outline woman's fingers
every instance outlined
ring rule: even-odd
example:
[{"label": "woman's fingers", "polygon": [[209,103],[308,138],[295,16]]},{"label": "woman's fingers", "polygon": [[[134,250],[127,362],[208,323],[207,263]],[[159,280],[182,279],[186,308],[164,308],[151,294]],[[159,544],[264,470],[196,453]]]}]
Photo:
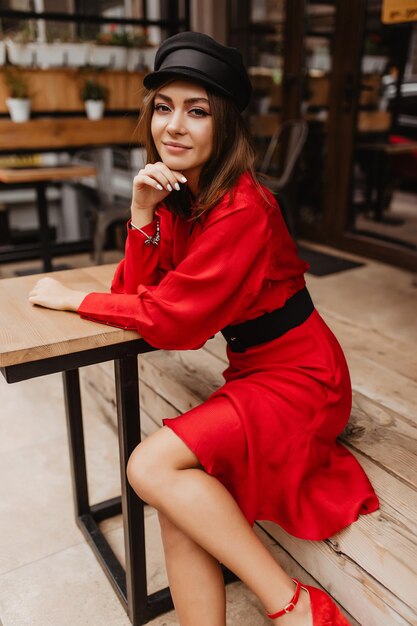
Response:
[{"label": "woman's fingers", "polygon": [[65,308],[66,302],[66,295],[69,289],[63,285],[60,281],[49,277],[45,277],[37,281],[37,282],[31,290],[28,297],[30,303],[56,309],[61,309]]},{"label": "woman's fingers", "polygon": [[139,175],[135,178],[135,182],[136,184],[141,186],[146,185],[153,188],[157,189],[159,191],[163,191],[164,187],[159,180],[143,173],[139,173]]},{"label": "woman's fingers", "polygon": [[180,191],[180,183],[188,182],[182,172],[170,170],[163,162],[158,162],[153,164],[147,164],[135,177],[133,181],[132,202],[132,210],[141,209],[155,209],[156,206],[165,199],[168,194],[175,190]]},{"label": "woman's fingers", "polygon": [[[158,162],[153,164],[147,164],[138,174],[137,179],[143,184],[148,184],[161,191],[165,189],[169,192],[180,189],[180,183],[185,183],[186,179],[181,172],[171,170],[162,162]],[[150,182],[152,179],[153,183]]]}]

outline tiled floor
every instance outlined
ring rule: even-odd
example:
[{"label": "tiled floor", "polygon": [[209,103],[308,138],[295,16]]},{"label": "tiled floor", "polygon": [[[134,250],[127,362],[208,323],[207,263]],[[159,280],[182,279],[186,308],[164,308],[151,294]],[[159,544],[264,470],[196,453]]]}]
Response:
[{"label": "tiled floor", "polygon": [[[74,522],[61,379],[59,374],[8,386],[0,376],[0,624],[6,626],[129,626],[130,622],[101,569]],[[357,302],[358,306],[352,310],[352,316],[362,321],[361,295],[367,291],[370,280],[380,287],[373,307],[388,333],[406,342],[416,318],[410,307],[403,311],[402,319],[391,319],[389,312],[384,313],[384,303],[387,297],[401,297],[402,290],[410,288],[412,277],[406,272],[374,264],[364,273],[347,272],[341,275],[311,281],[317,301],[325,302],[330,289],[336,292],[339,304]],[[94,410],[87,397],[84,408],[90,492],[93,503],[119,494],[117,440],[113,426]],[[268,623],[256,598],[239,582],[227,587],[228,623],[232,626],[256,626]],[[150,508],[147,512],[146,523],[150,592],[166,585],[162,550],[156,513]],[[123,560],[121,519],[115,518],[104,526],[109,541]],[[173,626],[178,623],[172,612],[149,623],[154,626]],[[89,260],[87,256],[66,259],[72,266],[83,265]],[[2,266],[0,276],[12,275],[16,267]],[[118,255],[108,255],[107,262],[114,262]],[[373,323],[371,318],[366,318],[365,324]],[[262,538],[270,544],[268,536]]]}]

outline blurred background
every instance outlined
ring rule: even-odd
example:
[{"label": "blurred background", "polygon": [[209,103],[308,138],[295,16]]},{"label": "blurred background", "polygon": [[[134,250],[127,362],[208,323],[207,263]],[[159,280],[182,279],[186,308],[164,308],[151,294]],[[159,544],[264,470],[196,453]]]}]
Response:
[{"label": "blurred background", "polygon": [[[41,257],[40,243],[50,246],[49,255],[54,258],[88,252],[96,264],[103,261],[103,252],[123,248],[124,222],[128,214],[131,179],[145,159],[136,130],[143,75],[151,68],[157,45],[169,35],[185,30],[199,30],[243,51],[255,92],[249,109],[245,114],[257,148],[257,169],[267,175],[267,183],[277,195],[293,237],[415,270],[417,264],[417,3],[412,0],[359,0],[326,2],[307,0],[0,0],[0,168],[13,170],[88,165],[95,166],[96,175],[50,178],[41,183],[46,196],[46,222],[42,236],[39,226],[41,211],[38,181],[7,179],[0,186],[0,266]],[[29,100],[29,121],[13,121],[10,100]],[[85,107],[92,101],[100,104],[92,113]]]}]

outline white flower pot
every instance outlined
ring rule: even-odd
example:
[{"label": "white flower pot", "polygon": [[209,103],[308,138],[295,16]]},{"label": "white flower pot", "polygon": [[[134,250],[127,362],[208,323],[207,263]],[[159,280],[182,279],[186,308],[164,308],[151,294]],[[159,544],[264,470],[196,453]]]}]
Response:
[{"label": "white flower pot", "polygon": [[29,121],[28,120],[30,116],[31,103],[30,99],[11,98],[7,98],[6,102],[12,121],[17,123]]},{"label": "white flower pot", "polygon": [[119,46],[92,45],[90,48],[90,64],[95,66],[104,67],[108,67],[112,69],[126,69],[127,63],[127,48]]},{"label": "white flower pot", "polygon": [[[88,62],[90,44],[66,43],[57,42],[55,43],[40,43],[36,42],[22,43],[18,43],[11,40],[7,40],[6,44],[10,62],[15,65],[26,66],[36,65],[44,69],[50,67],[73,66],[85,66]],[[0,50],[0,60],[1,58],[1,48]]]},{"label": "white flower pot", "polygon": [[104,113],[105,107],[105,102],[102,100],[85,100],[85,108],[87,117],[91,120],[97,120],[102,118]]},{"label": "white flower pot", "polygon": [[6,49],[4,41],[0,41],[0,65],[4,65],[5,61],[5,51]]},{"label": "white flower pot", "polygon": [[149,47],[147,48],[132,48],[128,49],[127,54],[127,69],[130,71],[144,70],[145,68],[152,69],[154,65],[154,61],[157,48],[155,47]]},{"label": "white flower pot", "polygon": [[6,42],[8,57],[9,61],[14,65],[18,65],[26,67],[36,64],[37,60],[37,51],[35,43],[19,43],[9,39]]},{"label": "white flower pot", "polygon": [[88,60],[89,48],[88,44],[64,43],[57,42],[55,43],[40,43],[36,44],[36,63],[42,68],[67,66],[72,67],[82,66],[86,65]]}]

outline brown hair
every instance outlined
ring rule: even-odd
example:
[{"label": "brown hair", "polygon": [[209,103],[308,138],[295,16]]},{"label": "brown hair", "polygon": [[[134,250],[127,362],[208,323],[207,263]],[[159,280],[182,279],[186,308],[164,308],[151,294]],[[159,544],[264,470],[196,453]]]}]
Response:
[{"label": "brown hair", "polygon": [[[226,193],[231,190],[242,173],[249,171],[255,179],[254,167],[255,153],[247,127],[237,108],[234,103],[219,95],[207,90],[211,113],[213,120],[213,147],[211,156],[201,171],[199,186],[200,192],[198,197],[193,199],[187,187],[177,193],[168,195],[164,202],[169,209],[180,216],[196,219],[205,212],[213,208]],[[156,89],[150,90],[145,96],[142,110],[139,121],[139,126],[145,139],[145,146],[147,153],[147,161],[153,163],[161,159],[154,143],[151,132],[151,121],[154,109],[154,99],[161,86]],[[191,213],[191,205],[194,200],[194,206]]]}]

